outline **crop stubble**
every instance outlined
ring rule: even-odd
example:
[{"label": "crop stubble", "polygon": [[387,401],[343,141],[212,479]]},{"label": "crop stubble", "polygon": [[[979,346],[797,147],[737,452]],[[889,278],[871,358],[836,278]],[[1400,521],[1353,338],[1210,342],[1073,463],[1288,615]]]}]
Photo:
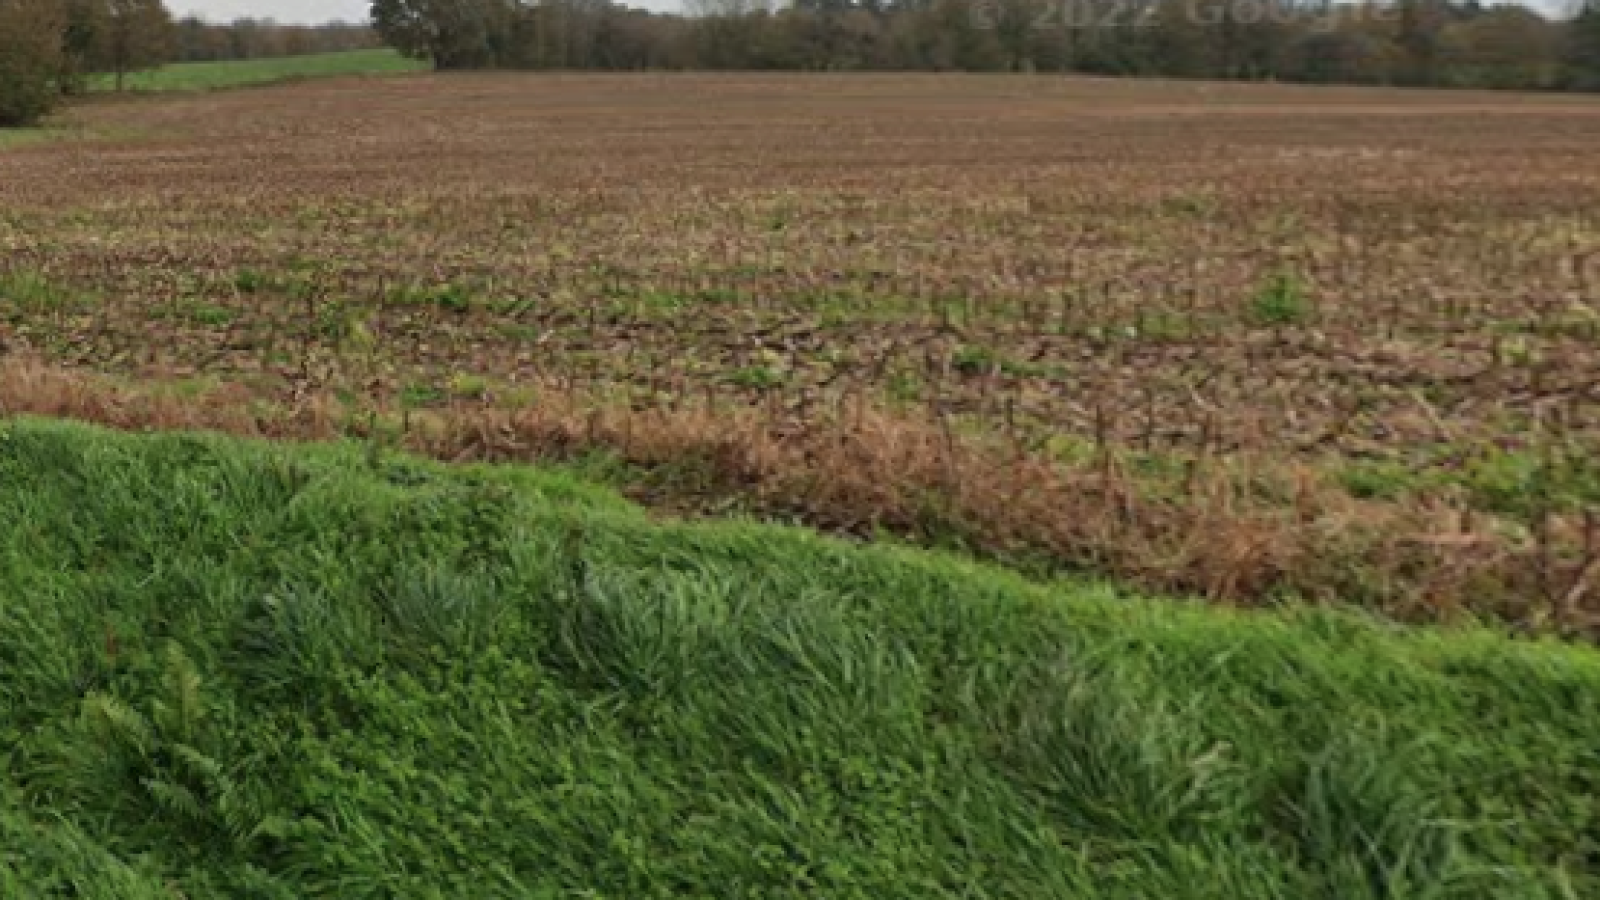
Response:
[{"label": "crop stubble", "polygon": [[[7,311],[9,335],[64,368],[164,379],[204,374],[285,399],[321,392],[396,406],[528,406],[555,388],[642,411],[698,409],[759,416],[772,440],[840,426],[867,405],[941,437],[990,445],[996,459],[1055,458],[1107,475],[1106,452],[1136,454],[1137,469],[1245,456],[1323,472],[1379,463],[1438,474],[1422,522],[1442,503],[1468,519],[1450,528],[1478,539],[1470,514],[1487,501],[1455,497],[1454,475],[1497,453],[1563,460],[1580,486],[1519,519],[1551,599],[1586,601],[1595,549],[1581,473],[1600,433],[1600,106],[1562,97],[978,76],[704,76],[700,75],[413,77],[85,107],[72,114],[86,125],[142,139],[21,148],[0,155],[0,272],[54,286],[73,300]],[[1181,578],[1166,586],[1230,595],[1244,589]]]}]

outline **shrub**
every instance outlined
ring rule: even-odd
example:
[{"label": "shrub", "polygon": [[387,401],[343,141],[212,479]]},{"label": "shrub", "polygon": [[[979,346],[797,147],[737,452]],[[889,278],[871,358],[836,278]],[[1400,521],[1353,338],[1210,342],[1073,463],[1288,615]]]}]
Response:
[{"label": "shrub", "polygon": [[62,70],[60,9],[52,0],[0,0],[0,128],[34,124],[51,110],[59,92],[55,76]]}]

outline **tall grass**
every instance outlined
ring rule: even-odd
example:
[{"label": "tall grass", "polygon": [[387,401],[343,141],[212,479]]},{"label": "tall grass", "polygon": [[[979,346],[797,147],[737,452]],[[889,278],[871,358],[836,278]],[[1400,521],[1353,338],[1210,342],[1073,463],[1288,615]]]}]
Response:
[{"label": "tall grass", "polygon": [[1088,584],[1043,585],[937,555],[845,544],[771,526],[663,524],[563,471],[445,467],[354,445],[290,449],[194,435],[124,436],[78,425],[12,419],[0,431],[0,672],[0,893],[144,896],[799,896],[1192,897],[1587,896],[1600,889],[1593,864],[1600,841],[1600,663],[1590,651],[1471,632],[1408,632],[1331,611],[1242,614],[1127,598]]}]

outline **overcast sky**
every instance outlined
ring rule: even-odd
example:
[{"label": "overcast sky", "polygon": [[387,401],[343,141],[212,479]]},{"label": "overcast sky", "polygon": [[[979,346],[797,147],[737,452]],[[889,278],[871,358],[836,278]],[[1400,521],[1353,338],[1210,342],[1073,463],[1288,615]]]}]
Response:
[{"label": "overcast sky", "polygon": [[[241,17],[272,18],[284,23],[319,23],[340,19],[351,22],[364,21],[368,16],[369,0],[168,0],[168,6],[180,15],[195,14],[212,21],[230,21]],[[682,9],[680,0],[628,0],[627,5],[657,10]],[[1527,5],[1546,10],[1562,10],[1570,8],[1571,0],[1523,0]]]},{"label": "overcast sky", "polygon": [[[370,5],[369,0],[167,0],[167,6],[179,15],[195,14],[212,21],[231,21],[241,17],[271,18],[284,23],[321,23],[338,19],[352,22],[363,21],[367,18]],[[627,5],[655,9],[679,9],[679,0],[632,0]]]},{"label": "overcast sky", "polygon": [[369,6],[368,0],[168,0],[168,7],[180,15],[195,14],[212,21],[230,21],[241,17],[270,18],[287,23],[319,23],[332,20],[359,21],[366,17]]}]

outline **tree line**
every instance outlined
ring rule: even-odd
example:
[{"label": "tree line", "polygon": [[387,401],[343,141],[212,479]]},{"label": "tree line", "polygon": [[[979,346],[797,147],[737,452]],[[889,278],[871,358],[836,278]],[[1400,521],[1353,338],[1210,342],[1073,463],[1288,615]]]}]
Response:
[{"label": "tree line", "polygon": [[1526,7],[1484,4],[1481,0],[1406,0],[1336,3],[1325,0],[791,0],[691,0],[688,14],[657,14],[602,0],[375,0],[368,25],[288,26],[248,19],[217,26],[192,17],[176,23],[160,0],[0,0],[0,127],[37,121],[62,96],[84,91],[92,74],[111,73],[120,89],[125,74],[168,61],[230,60],[367,48],[383,41],[438,68],[1027,71],[1418,86],[1600,90],[1600,0],[1589,0],[1571,16],[1549,17]]},{"label": "tree line", "polygon": [[633,69],[1052,71],[1118,75],[1528,89],[1600,89],[1600,4],[1593,1],[1572,16],[1549,17],[1525,7],[1456,0],[1333,3],[1322,0],[799,0],[777,6],[765,0],[694,0],[688,15],[656,14],[600,0],[375,0],[372,24],[390,45],[446,69],[502,68]]},{"label": "tree line", "polygon": [[368,23],[335,23],[313,26],[281,24],[271,20],[246,18],[227,23],[211,23],[192,15],[179,20],[176,25],[173,62],[208,62],[296,56],[369,49],[381,47],[382,43]]},{"label": "tree line", "polygon": [[369,23],[334,23],[316,26],[285,25],[269,20],[243,19],[225,24],[210,23],[192,15],[176,21],[161,0],[0,0],[0,127],[36,122],[62,97],[85,92],[91,76],[108,73],[121,91],[127,74],[171,62],[226,61],[368,49],[383,46]]}]

